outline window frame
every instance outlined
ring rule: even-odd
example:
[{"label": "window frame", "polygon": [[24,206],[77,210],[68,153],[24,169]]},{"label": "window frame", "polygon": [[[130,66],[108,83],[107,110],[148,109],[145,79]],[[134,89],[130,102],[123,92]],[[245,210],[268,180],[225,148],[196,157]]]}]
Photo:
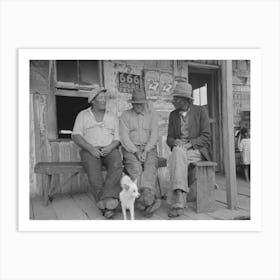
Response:
[{"label": "window frame", "polygon": [[[57,119],[56,100],[56,96],[75,97],[81,97],[88,98],[91,89],[89,86],[88,90],[84,89],[80,89],[80,85],[75,86],[71,87],[64,87],[60,86],[57,80],[57,65],[56,60],[51,60],[51,69],[52,75],[50,75],[51,79],[51,90],[48,102],[48,108],[50,108],[48,111],[48,139],[50,142],[54,142],[71,141],[71,138],[59,138],[57,127],[58,122]],[[99,80],[100,86],[104,86],[104,71],[103,73],[104,65],[103,60],[98,60],[98,66]],[[77,68],[78,82],[79,80],[79,60],[77,60]]]},{"label": "window frame", "polygon": [[[93,88],[89,87],[88,86],[88,90],[86,89],[81,88],[79,82],[77,86],[73,83],[73,87],[59,86],[59,81],[57,81],[57,64],[55,59],[54,61],[54,83],[56,91],[55,90],[55,95],[78,97],[88,97],[89,92]],[[103,68],[104,68],[102,60],[98,60],[98,70],[99,76],[100,86],[104,86],[104,81]],[[77,72],[78,82],[79,80],[79,60],[75,60],[77,61]]]}]

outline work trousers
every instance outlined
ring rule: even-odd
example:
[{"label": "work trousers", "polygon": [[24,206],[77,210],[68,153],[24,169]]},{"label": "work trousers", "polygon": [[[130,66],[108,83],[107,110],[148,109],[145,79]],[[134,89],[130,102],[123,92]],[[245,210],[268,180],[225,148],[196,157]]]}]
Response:
[{"label": "work trousers", "polygon": [[171,190],[175,190],[178,189],[182,190],[187,193],[189,192],[188,179],[188,167],[190,163],[197,162],[202,160],[202,157],[200,151],[196,149],[190,149],[188,150],[184,147],[179,147],[177,146],[173,148],[173,149],[168,161],[168,167],[170,175]]},{"label": "work trousers", "polygon": [[[148,152],[147,153],[146,161],[143,163],[140,162],[134,154],[129,152],[124,149],[123,150],[124,164],[127,171],[130,177],[136,179],[137,177],[137,185],[139,189],[140,190],[144,188],[148,188],[148,189],[152,190],[153,193],[156,194],[156,190],[157,168],[158,166],[157,151],[155,147]],[[141,150],[144,148],[141,146],[137,146],[138,149]]]},{"label": "work trousers", "polygon": [[[96,158],[86,150],[81,150],[80,154],[82,159],[83,165],[87,173],[92,192],[97,202],[106,198],[119,198],[119,194],[121,190],[120,184],[120,180],[122,175],[122,161],[120,153],[118,149],[115,149],[105,157]],[[103,166],[105,166],[107,173],[105,179],[103,178],[102,169]]]}]

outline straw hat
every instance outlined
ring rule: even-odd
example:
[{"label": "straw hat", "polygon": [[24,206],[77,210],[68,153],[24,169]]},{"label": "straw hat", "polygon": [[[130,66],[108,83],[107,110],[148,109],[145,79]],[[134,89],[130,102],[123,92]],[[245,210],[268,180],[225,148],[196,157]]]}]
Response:
[{"label": "straw hat", "polygon": [[101,93],[102,92],[108,92],[106,91],[108,90],[103,87],[98,86],[93,89],[91,91],[88,97],[88,103],[91,103],[95,97]]}]

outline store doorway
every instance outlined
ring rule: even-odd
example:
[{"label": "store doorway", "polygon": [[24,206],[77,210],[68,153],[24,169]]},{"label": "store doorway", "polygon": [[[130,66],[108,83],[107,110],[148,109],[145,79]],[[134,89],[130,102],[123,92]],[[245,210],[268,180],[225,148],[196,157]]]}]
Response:
[{"label": "store doorway", "polygon": [[189,67],[189,82],[192,86],[193,90],[194,104],[197,105],[203,106],[207,109],[210,121],[211,137],[211,148],[213,159],[213,161],[218,162],[217,171],[221,171],[222,163],[221,157],[222,153],[221,137],[220,122],[221,112],[219,104],[218,75],[218,69],[206,69],[194,67]]}]

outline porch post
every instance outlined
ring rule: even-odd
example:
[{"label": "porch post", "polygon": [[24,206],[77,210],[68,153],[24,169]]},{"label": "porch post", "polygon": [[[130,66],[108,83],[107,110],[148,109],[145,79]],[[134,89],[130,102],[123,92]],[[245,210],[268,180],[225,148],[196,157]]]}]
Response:
[{"label": "porch post", "polygon": [[235,157],[234,136],[233,113],[233,105],[232,82],[232,60],[225,60],[221,62],[222,94],[222,123],[223,137],[224,159],[224,165],[226,180],[226,188],[227,204],[229,209],[235,209],[237,206],[237,195],[236,174]]}]

